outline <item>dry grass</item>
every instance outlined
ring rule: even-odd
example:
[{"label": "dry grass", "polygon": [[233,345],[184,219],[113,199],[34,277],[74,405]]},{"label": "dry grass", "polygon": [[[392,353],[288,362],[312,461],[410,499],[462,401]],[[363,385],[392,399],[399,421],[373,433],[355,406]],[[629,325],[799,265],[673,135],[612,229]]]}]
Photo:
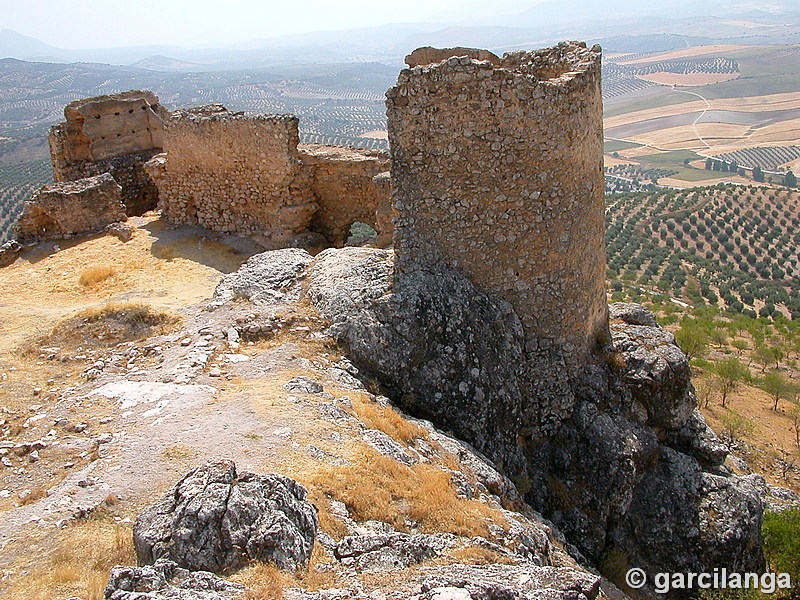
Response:
[{"label": "dry grass", "polygon": [[[329,499],[339,500],[347,506],[351,516],[356,521],[377,520],[389,523],[399,531],[409,531],[409,522],[418,524],[425,532],[446,532],[466,536],[489,536],[487,521],[503,522],[501,514],[482,502],[458,497],[448,472],[429,464],[419,464],[409,467],[379,453],[370,447],[360,444],[349,458],[352,464],[344,466],[319,465],[312,473],[298,475],[308,489],[312,490],[313,501],[322,509],[327,508]],[[328,532],[333,536],[339,532]]]},{"label": "dry grass", "polygon": [[297,587],[312,591],[336,587],[342,583],[336,573],[324,567],[331,561],[329,557],[318,543],[314,545],[308,568],[294,572],[283,572],[272,563],[255,563],[235,574],[231,580],[245,585],[248,589],[244,596],[244,600],[282,600],[284,588]]},{"label": "dry grass", "polygon": [[141,303],[131,302],[111,302],[99,307],[86,309],[58,324],[50,334],[43,337],[30,346],[29,351],[37,352],[41,346],[57,346],[63,348],[74,348],[80,346],[109,346],[124,342],[140,340],[155,335],[163,334],[172,330],[181,322],[181,318],[176,314]]},{"label": "dry grass", "polygon": [[455,549],[450,553],[456,563],[475,565],[502,564],[514,564],[514,559],[507,555],[484,547],[471,545]]},{"label": "dry grass", "polygon": [[[753,470],[762,474],[771,483],[800,491],[800,479],[795,472],[789,477],[784,479],[774,457],[790,457],[798,450],[790,412],[791,404],[787,402],[780,402],[778,411],[773,410],[773,401],[768,394],[757,388],[749,386],[742,386],[730,396],[727,407],[721,407],[718,391],[713,394],[707,407],[701,407],[701,411],[709,425],[716,432],[721,435],[726,431],[726,418],[735,413],[754,424],[753,428],[747,427],[739,432],[740,436],[748,445],[739,448]],[[713,382],[709,376],[705,375],[695,380]]]},{"label": "dry grass", "polygon": [[198,453],[192,448],[183,444],[175,444],[164,449],[162,454],[166,459],[173,460],[183,460],[193,458]]},{"label": "dry grass", "polygon": [[421,427],[410,421],[392,406],[382,406],[363,394],[356,394],[350,393],[349,395],[352,399],[354,409],[358,418],[369,428],[379,430],[396,440],[408,443],[416,439],[423,439],[427,437],[427,432]]},{"label": "dry grass", "polygon": [[79,277],[79,282],[81,286],[88,287],[94,287],[116,275],[118,273],[117,269],[111,266],[94,266],[84,270]]},{"label": "dry grass", "polygon": [[283,596],[283,590],[291,584],[292,577],[288,573],[284,573],[273,564],[257,563],[237,573],[232,579],[246,586],[247,590],[244,596],[244,600],[281,600]]},{"label": "dry grass", "polygon": [[31,490],[31,492],[23,497],[21,497],[19,502],[22,506],[34,503],[46,497],[48,492],[43,488],[38,488]]},{"label": "dry grass", "polygon": [[[17,347],[35,330],[48,331],[60,321],[81,310],[124,294],[125,298],[160,307],[189,306],[210,297],[222,274],[234,271],[247,256],[236,253],[224,244],[208,241],[201,243],[194,229],[169,230],[158,216],[146,216],[132,240],[125,244],[122,252],[119,240],[111,235],[63,241],[59,253],[49,254],[47,243],[25,251],[23,260],[3,269],[0,301],[0,349]],[[79,284],[79,278],[86,269],[104,265],[114,268],[118,273],[99,285],[87,287]],[[152,253],[153,246],[163,245],[165,239],[177,249],[178,258],[171,261],[160,259]]]},{"label": "dry grass", "polygon": [[18,600],[38,600],[76,595],[87,600],[101,600],[110,569],[115,565],[135,564],[135,555],[132,545],[130,527],[117,524],[106,518],[98,517],[77,523],[60,532],[54,550],[46,560],[32,568],[28,576],[17,580],[7,592],[9,597]]}]

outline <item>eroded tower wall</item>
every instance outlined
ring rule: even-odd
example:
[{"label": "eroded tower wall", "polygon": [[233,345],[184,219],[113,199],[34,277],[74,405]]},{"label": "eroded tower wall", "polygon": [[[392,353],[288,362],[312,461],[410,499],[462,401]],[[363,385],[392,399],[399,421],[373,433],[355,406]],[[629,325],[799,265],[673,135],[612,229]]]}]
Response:
[{"label": "eroded tower wall", "polygon": [[387,92],[389,138],[392,151],[393,203],[397,213],[394,243],[400,275],[442,261],[464,272],[474,283],[507,299],[519,314],[530,342],[559,347],[570,365],[580,364],[598,340],[607,337],[607,309],[605,291],[604,194],[602,163],[602,105],[600,85],[600,49],[573,42],[534,52],[518,52],[505,55],[499,65],[462,56],[402,71],[396,86]]},{"label": "eroded tower wall", "polygon": [[118,94],[83,99],[72,102],[64,109],[65,121],[52,127],[49,138],[54,181],[64,183],[109,172],[122,188],[122,195],[128,214],[139,214],[156,207],[157,190],[142,169],[144,163],[161,150],[163,141],[163,122],[169,113],[159,103],[157,96],[148,91],[130,91]]}]

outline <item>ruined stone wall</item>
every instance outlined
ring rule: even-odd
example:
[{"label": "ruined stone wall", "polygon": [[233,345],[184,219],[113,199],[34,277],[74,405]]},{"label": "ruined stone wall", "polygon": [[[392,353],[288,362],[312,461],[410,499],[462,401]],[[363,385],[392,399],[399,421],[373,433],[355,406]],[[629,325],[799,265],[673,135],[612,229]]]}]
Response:
[{"label": "ruined stone wall", "polygon": [[387,92],[389,138],[392,155],[393,204],[398,213],[394,241],[400,275],[444,261],[467,275],[475,284],[508,300],[521,318],[529,344],[559,347],[569,365],[579,365],[599,339],[607,339],[608,325],[605,290],[604,203],[602,160],[602,104],[600,86],[600,50],[574,42],[539,51],[506,54],[499,65],[462,56],[401,71],[396,86]]},{"label": "ruined stone wall", "polygon": [[373,180],[375,176],[389,169],[389,159],[387,153],[350,148],[309,144],[300,146],[300,154],[304,164],[311,176],[311,191],[319,206],[312,223],[312,228],[321,233],[335,246],[342,246],[348,237],[351,225],[356,221],[365,223],[378,231],[385,230],[392,223],[378,222],[378,210],[385,210],[390,200],[387,188],[381,186]]},{"label": "ruined stone wall", "polygon": [[386,153],[319,145],[299,145],[298,118],[286,115],[248,116],[232,113],[218,106],[178,111],[166,124],[164,141],[166,153],[153,158],[145,168],[159,189],[159,205],[164,216],[173,223],[198,225],[211,229],[252,236],[268,246],[279,247],[291,242],[299,234],[311,231],[322,233],[330,245],[343,246],[353,222],[360,221],[378,228],[377,213],[380,204],[385,212],[389,201],[387,189],[373,181],[374,176],[389,169],[389,161]]},{"label": "ruined stone wall", "polygon": [[122,195],[128,215],[139,214],[156,207],[157,190],[142,169],[142,165],[161,150],[163,142],[163,121],[170,115],[151,91],[130,91],[122,93],[78,100],[69,104],[64,111],[66,120],[52,127],[49,138],[54,180],[58,182],[72,181],[109,172],[122,187]]},{"label": "ruined stone wall", "polygon": [[166,164],[156,169],[148,167],[159,189],[159,206],[164,216],[173,223],[199,225],[209,229],[259,237],[270,245],[283,245],[294,235],[306,230],[317,207],[311,192],[310,176],[304,169],[298,150],[298,118],[290,115],[247,116],[228,112],[206,113],[202,111],[184,111],[173,116],[166,124],[165,137]]},{"label": "ruined stone wall", "polygon": [[17,237],[21,242],[62,239],[99,231],[112,223],[126,220],[125,208],[121,196],[121,187],[110,174],[104,173],[94,177],[85,178],[71,182],[56,183],[44,186],[33,194],[31,198],[24,203],[22,214],[17,225]]}]

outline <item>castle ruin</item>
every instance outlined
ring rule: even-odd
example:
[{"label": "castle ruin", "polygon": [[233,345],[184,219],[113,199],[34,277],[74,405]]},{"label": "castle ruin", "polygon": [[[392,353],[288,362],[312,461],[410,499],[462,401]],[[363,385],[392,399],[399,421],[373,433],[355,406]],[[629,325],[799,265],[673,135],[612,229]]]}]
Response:
[{"label": "castle ruin", "polygon": [[122,93],[78,100],[71,103],[64,110],[66,120],[51,127],[49,139],[54,181],[58,183],[73,181],[109,172],[122,188],[122,196],[128,215],[137,215],[156,208],[157,190],[143,169],[144,163],[162,150],[163,140],[163,121],[170,115],[152,92],[136,90]]},{"label": "castle ruin", "polygon": [[144,167],[158,186],[161,212],[171,223],[194,225],[253,237],[268,247],[286,246],[297,236],[309,231],[320,233],[329,245],[342,246],[348,238],[351,225],[358,220],[385,234],[390,222],[378,218],[378,212],[387,212],[389,203],[388,191],[372,181],[375,176],[389,169],[389,160],[385,153],[342,147],[299,144],[299,118],[291,115],[268,115],[248,116],[215,106],[177,112],[166,121],[164,132],[164,155],[157,156]]},{"label": "castle ruin", "polygon": [[169,113],[152,93],[135,91],[72,102],[65,110],[66,121],[52,128],[51,147],[56,181],[70,181],[109,171],[121,186],[128,215],[158,206],[167,221],[249,236],[271,249],[288,245],[343,246],[356,220],[377,229],[379,245],[394,243],[398,276],[435,265],[448,265],[461,271],[476,285],[510,302],[520,317],[531,349],[557,349],[569,365],[578,366],[594,348],[608,340],[608,320],[605,290],[604,197],[599,47],[570,42],[534,52],[507,53],[502,59],[485,50],[419,48],[409,56],[395,86],[386,93],[391,162],[385,153],[348,148],[299,144],[299,118],[289,115],[245,115],[214,105]]},{"label": "castle ruin", "polygon": [[[559,348],[568,364],[578,365],[598,343],[608,340],[608,319],[605,289],[604,184],[602,161],[602,104],[600,84],[600,48],[572,42],[533,52],[513,52],[495,60],[483,55],[454,55],[422,48],[406,58],[412,68],[401,71],[396,86],[387,92],[393,204],[397,212],[394,246],[400,275],[441,262],[467,275],[476,285],[509,301],[520,316],[529,344]],[[421,61],[430,55],[439,62],[422,66]]]}]

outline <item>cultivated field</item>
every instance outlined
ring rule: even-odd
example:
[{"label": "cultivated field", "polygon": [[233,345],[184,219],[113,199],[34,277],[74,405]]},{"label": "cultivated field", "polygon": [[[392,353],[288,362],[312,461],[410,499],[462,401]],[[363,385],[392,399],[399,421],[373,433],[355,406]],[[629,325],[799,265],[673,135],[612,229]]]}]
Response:
[{"label": "cultivated field", "polygon": [[9,239],[21,211],[22,204],[30,195],[32,191],[53,180],[49,160],[40,160],[35,162],[12,165],[0,165],[0,244]]},{"label": "cultivated field", "polygon": [[[751,165],[746,160],[736,160],[740,165],[765,169],[794,168],[798,158],[787,155],[785,161],[776,164],[765,149],[795,146],[800,134],[800,45],[759,46],[721,44],[699,46],[670,51],[609,56],[604,71],[611,75],[605,99],[605,133],[608,139],[631,141],[659,152],[694,151],[702,158],[730,155],[756,148],[762,149],[747,155]],[[687,178],[678,164],[671,164],[678,172],[667,185],[687,186],[697,181],[709,182],[714,179],[689,172]],[[619,158],[635,158],[631,154],[620,153]],[[747,181],[740,179],[723,178],[726,181]]]},{"label": "cultivated field", "polygon": [[780,314],[800,318],[800,192],[739,185],[720,185],[714,187],[609,196],[606,216],[609,274],[620,285],[632,285],[677,298],[691,305],[710,305],[744,314],[770,316]]}]

